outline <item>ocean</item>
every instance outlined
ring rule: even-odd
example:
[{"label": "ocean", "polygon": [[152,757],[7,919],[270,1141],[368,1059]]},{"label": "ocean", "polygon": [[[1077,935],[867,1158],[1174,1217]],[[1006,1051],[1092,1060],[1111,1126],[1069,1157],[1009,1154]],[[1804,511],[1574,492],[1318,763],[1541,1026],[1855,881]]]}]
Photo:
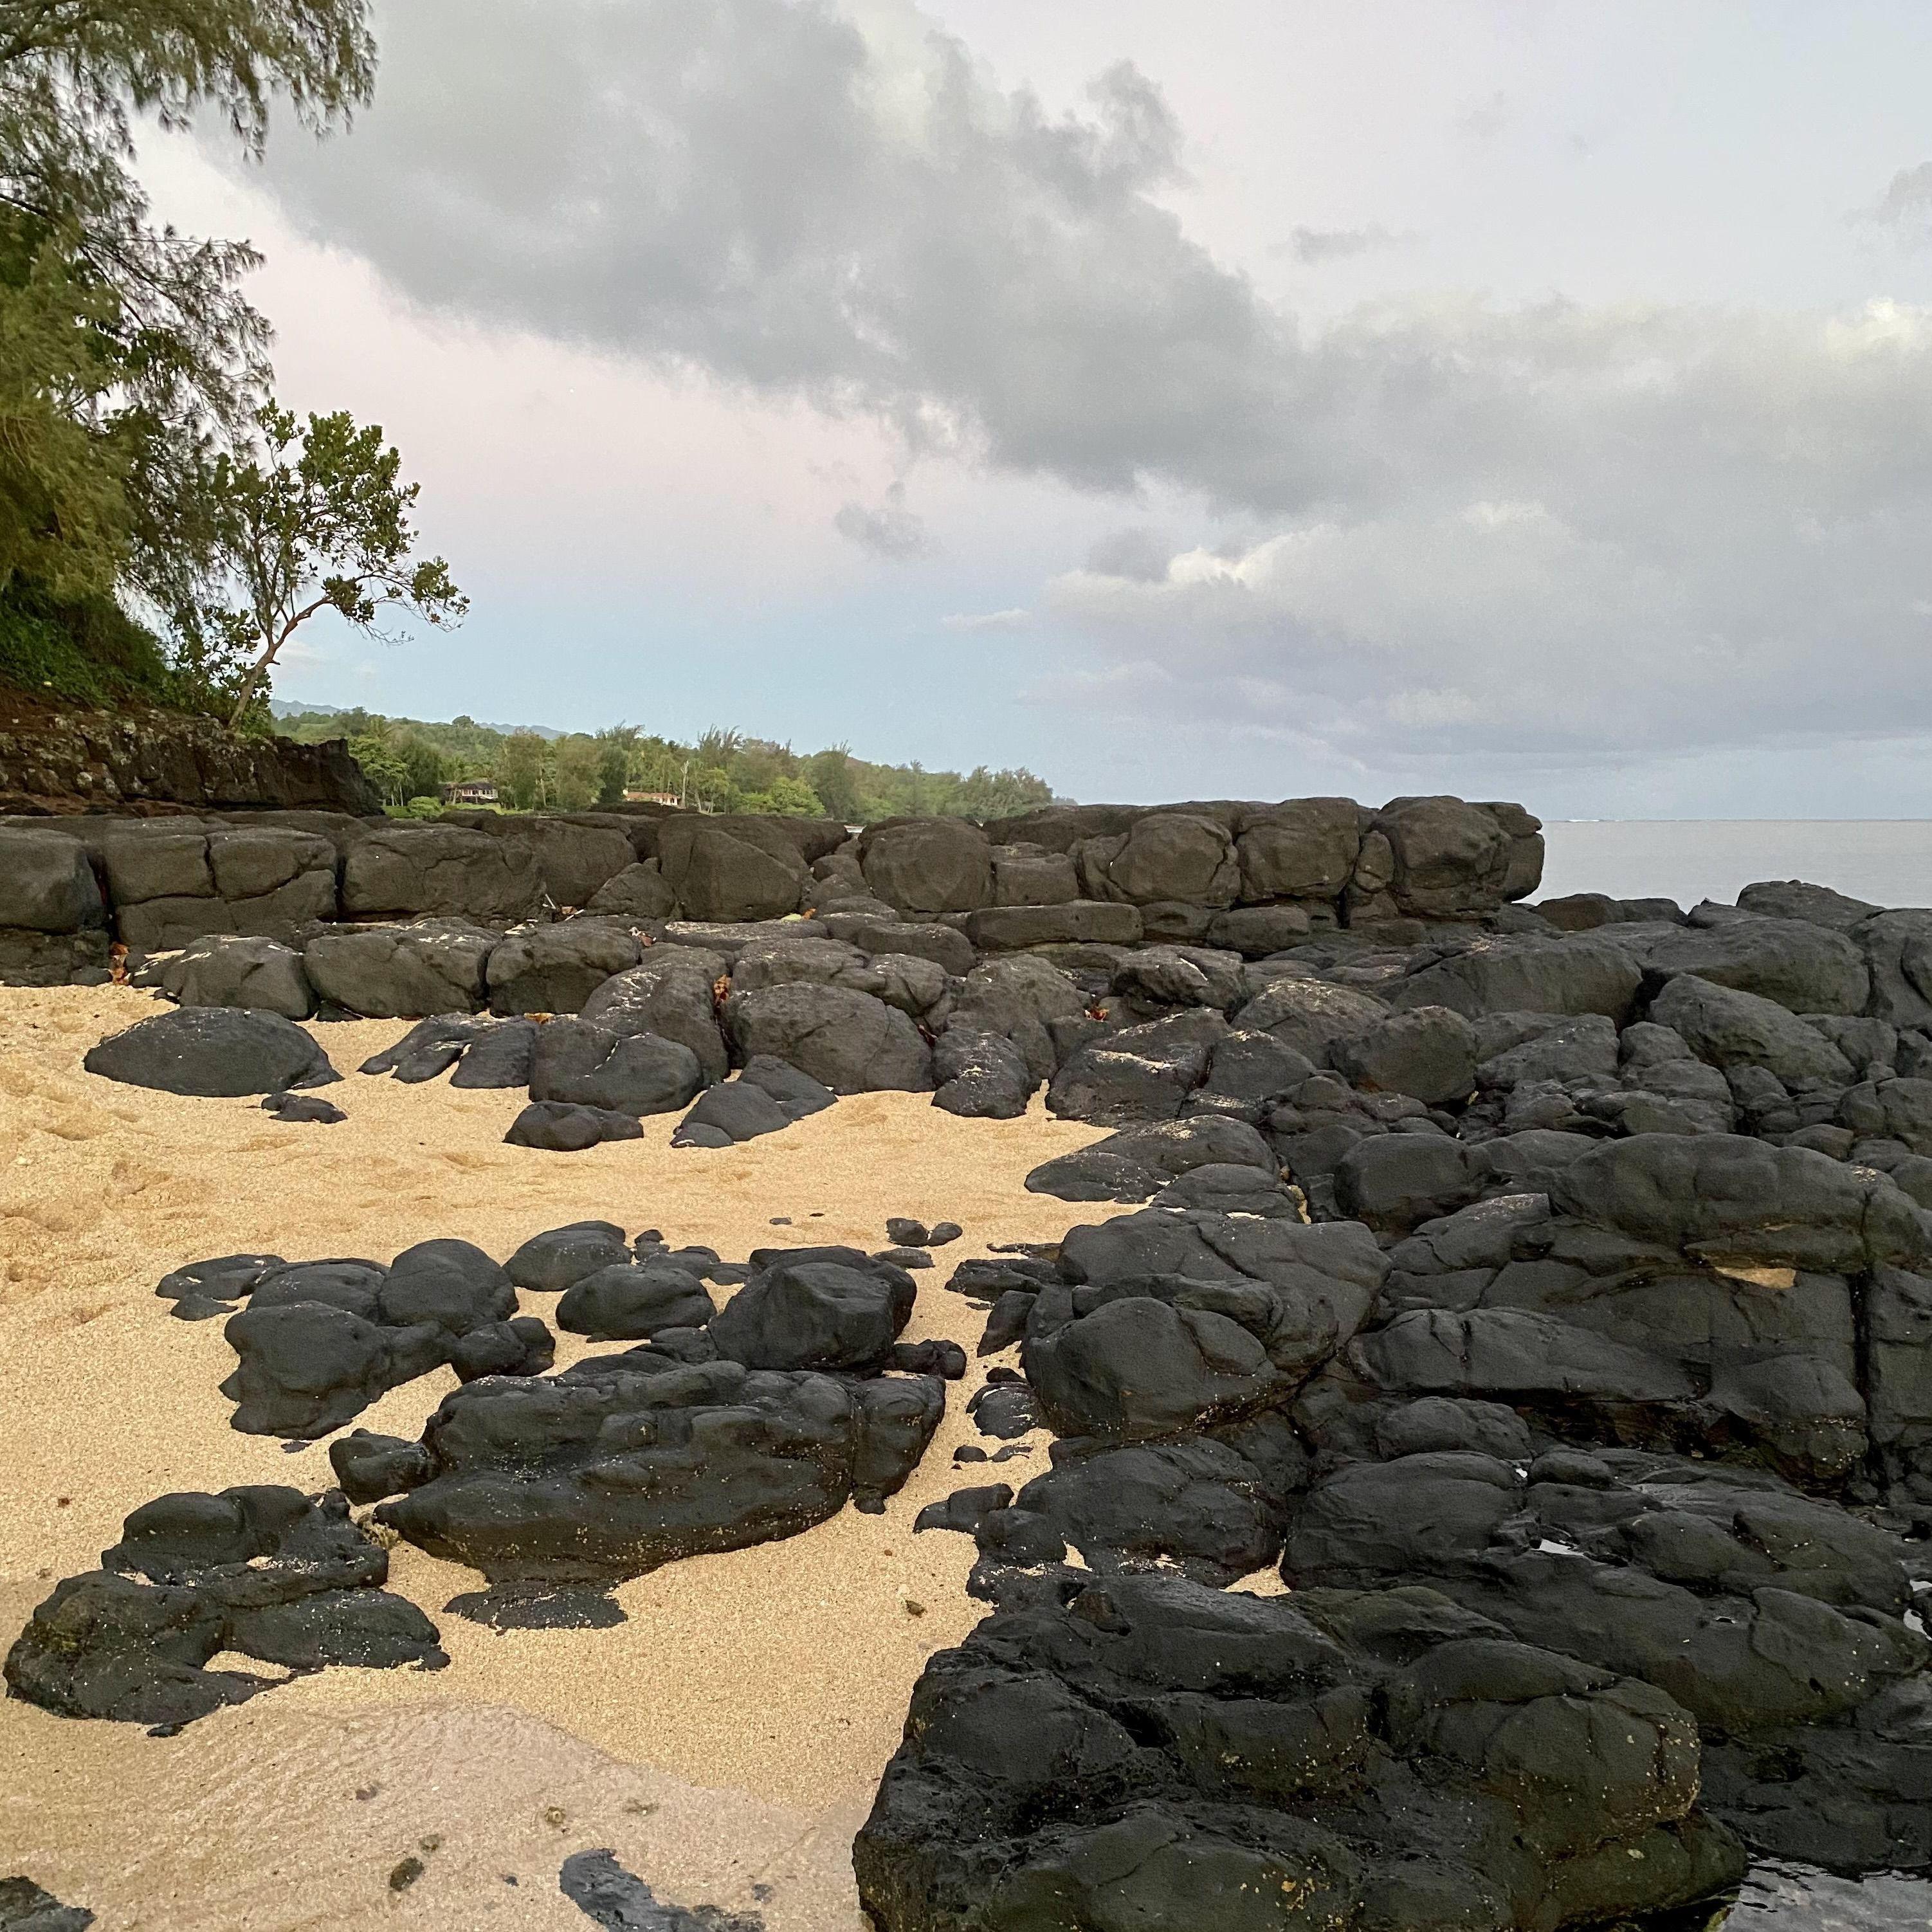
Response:
[{"label": "ocean", "polygon": [[1758,880],[1803,879],[1880,905],[1932,907],[1932,820],[1551,820],[1545,824],[1546,867],[1539,898],[1588,891],[1618,898],[1666,896],[1688,908],[1703,899],[1733,904],[1742,886]]}]

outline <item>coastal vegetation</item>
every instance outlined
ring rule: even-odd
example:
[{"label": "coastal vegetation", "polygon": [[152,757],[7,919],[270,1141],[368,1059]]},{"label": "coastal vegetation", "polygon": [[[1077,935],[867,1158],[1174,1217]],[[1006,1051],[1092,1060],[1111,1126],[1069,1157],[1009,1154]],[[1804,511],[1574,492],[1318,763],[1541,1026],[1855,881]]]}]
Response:
[{"label": "coastal vegetation", "polygon": [[481,780],[494,787],[499,808],[580,810],[622,802],[627,794],[658,796],[707,811],[832,817],[861,823],[896,816],[955,816],[982,819],[1024,812],[1053,802],[1052,787],[1026,769],[928,771],[916,762],[896,765],[863,760],[841,744],[808,754],[732,730],[714,728],[689,744],[622,724],[593,734],[557,734],[481,724],[466,716],[445,723],[386,717],[358,709],[330,712],[307,708],[277,718],[278,731],[301,742],[346,737],[353,754],[394,809],[441,810],[445,787]]},{"label": "coastal vegetation", "polygon": [[381,430],[333,413],[297,422],[273,400],[270,324],[242,290],[260,256],[248,243],[191,237],[156,220],[134,168],[136,126],[224,125],[244,154],[260,154],[272,105],[318,134],[340,124],[372,92],[376,55],[364,0],[0,0],[0,680],[28,693],[92,704],[141,700],[266,725],[262,702],[277,655],[298,625],[325,608],[366,629],[398,607],[437,624],[460,617],[463,603],[440,560],[416,556],[410,515],[416,497]]}]

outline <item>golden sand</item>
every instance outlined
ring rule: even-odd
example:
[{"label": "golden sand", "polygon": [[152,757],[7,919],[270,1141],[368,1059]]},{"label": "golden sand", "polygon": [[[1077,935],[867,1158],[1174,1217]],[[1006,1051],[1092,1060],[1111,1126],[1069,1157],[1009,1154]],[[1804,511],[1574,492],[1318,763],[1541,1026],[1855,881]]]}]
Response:
[{"label": "golden sand", "polygon": [[[616,1592],[629,1621],[610,1630],[494,1633],[442,1611],[476,1574],[399,1546],[389,1582],[437,1621],[453,1662],[441,1673],[329,1670],[157,1741],[134,1726],[61,1719],[10,1698],[0,1703],[0,1863],[97,1912],[100,1932],[275,1931],[394,1924],[588,1927],[555,1886],[563,1856],[607,1844],[664,1898],[760,1912],[774,1932],[858,1927],[848,1841],[897,1740],[910,1688],[931,1652],[959,1640],[983,1612],[964,1594],[970,1540],[910,1531],[914,1515],[963,1480],[951,1452],[976,1437],[963,1410],[985,1365],[975,1363],[913,1480],[879,1517],[850,1510],[797,1538],[671,1565]],[[824,1241],[881,1247],[889,1214],[958,1221],[967,1233],[924,1273],[908,1336],[977,1340],[980,1312],[941,1286],[955,1261],[1109,1214],[1025,1192],[1029,1168],[1098,1136],[1040,1110],[1016,1122],[962,1121],[911,1094],[857,1096],[784,1132],[730,1150],[670,1150],[670,1117],[645,1123],[645,1138],[560,1156],[501,1144],[524,1095],[362,1078],[353,1070],[406,1030],[399,1021],[316,1026],[345,1082],[327,1090],[350,1118],[332,1127],[274,1123],[251,1101],[182,1099],[100,1081],[80,1070],[88,1046],[158,1009],[147,994],[104,988],[0,993],[0,1648],[58,1578],[93,1567],[131,1508],[164,1491],[278,1481],[316,1491],[332,1481],[325,1444],[300,1451],[232,1431],[216,1386],[234,1364],[219,1321],[178,1322],[152,1291],[170,1269],[230,1251],[389,1258],[421,1239],[458,1235],[502,1258],[540,1229],[596,1216],[742,1258],[756,1246]],[[352,1424],[412,1438],[455,1378],[447,1370],[392,1391]],[[1046,1466],[1041,1439],[1000,1472],[1018,1483]],[[400,1892],[389,1876],[408,1857],[423,1871]],[[560,1335],[560,1367],[594,1348]],[[525,1294],[524,1310],[549,1315],[552,1298]]]}]

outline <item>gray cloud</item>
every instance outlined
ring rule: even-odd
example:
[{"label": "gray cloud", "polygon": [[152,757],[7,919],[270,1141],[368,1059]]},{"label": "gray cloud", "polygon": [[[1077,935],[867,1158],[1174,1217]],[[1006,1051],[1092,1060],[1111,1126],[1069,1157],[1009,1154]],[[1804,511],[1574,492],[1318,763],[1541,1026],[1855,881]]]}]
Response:
[{"label": "gray cloud", "polygon": [[950,631],[968,634],[1013,632],[1031,628],[1035,620],[1030,610],[1017,608],[986,613],[949,614],[940,619],[941,627]]},{"label": "gray cloud", "polygon": [[1129,526],[1107,534],[1090,546],[1087,559],[1087,569],[1096,574],[1136,581],[1157,582],[1165,579],[1174,546],[1158,532],[1145,527]]},{"label": "gray cloud", "polygon": [[902,562],[932,553],[937,548],[922,518],[904,506],[903,484],[894,484],[887,489],[884,501],[877,508],[848,500],[836,513],[832,522],[838,532],[859,546],[887,560]]},{"label": "gray cloud", "polygon": [[[1837,321],[1731,310],[1414,300],[1306,332],[1192,240],[1156,196],[1178,176],[1182,136],[1158,92],[1128,66],[1102,74],[1081,117],[1052,118],[1026,92],[1003,92],[903,0],[500,0],[484,14],[458,0],[386,0],[381,98],[350,140],[278,149],[268,178],[297,218],[426,307],[579,341],[771,397],[884,417],[912,444],[1104,491],[1155,486],[1235,518],[1242,539],[1185,550],[1119,535],[1053,587],[1053,608],[1085,638],[1093,706],[1153,726],[1190,715],[1424,760],[1452,744],[1538,758],[1630,758],[1682,746],[1932,728],[1924,601],[1932,596],[1932,318],[1886,304]],[[892,499],[838,513],[845,536],[883,555],[916,555],[923,526]],[[1500,95],[1462,117],[1471,139],[1499,132],[1510,106]],[[1912,170],[1887,192],[1903,220],[1931,187]]]},{"label": "gray cloud", "polygon": [[[1173,556],[1159,574],[1076,571],[1056,581],[1052,607],[1087,632],[1097,662],[1093,697],[1142,715],[1228,716],[1357,758],[1426,760],[1470,752],[1574,764],[1628,760],[1703,746],[1876,736],[1932,728],[1926,532],[1932,524],[1932,315],[1880,304],[1848,320],[1558,310],[1509,318],[1436,314],[1425,325],[1442,356],[1518,391],[1410,422],[1414,485],[1401,495],[1292,522],[1230,555],[1202,548]],[[1381,422],[1366,432],[1399,448],[1401,426]]]},{"label": "gray cloud", "polygon": [[1909,231],[1914,240],[1932,240],[1932,162],[1898,171],[1877,202],[1862,213],[1862,218],[1899,231]]},{"label": "gray cloud", "polygon": [[1499,91],[1459,116],[1454,124],[1456,133],[1466,139],[1480,143],[1493,140],[1504,131],[1514,118],[1513,106],[1506,94]]},{"label": "gray cloud", "polygon": [[1358,228],[1327,230],[1297,226],[1292,231],[1286,249],[1298,262],[1312,266],[1412,245],[1416,238],[1392,231],[1379,224]]},{"label": "gray cloud", "polygon": [[318,238],[367,256],[397,290],[430,309],[536,330],[836,410],[883,414],[922,447],[964,447],[998,465],[1114,490],[1154,476],[1233,499],[1294,502],[1320,487],[1326,459],[1300,449],[1298,358],[1291,326],[1187,236],[1154,194],[1178,177],[1180,134],[1160,94],[1130,65],[1114,65],[1093,82],[1084,117],[1050,117],[1033,95],[988,85],[958,43],[930,28],[905,0],[872,0],[862,31],[824,0],[497,0],[484,25],[467,0],[388,0],[378,8],[383,63],[378,100],[347,140],[278,142],[266,176],[293,218]]}]

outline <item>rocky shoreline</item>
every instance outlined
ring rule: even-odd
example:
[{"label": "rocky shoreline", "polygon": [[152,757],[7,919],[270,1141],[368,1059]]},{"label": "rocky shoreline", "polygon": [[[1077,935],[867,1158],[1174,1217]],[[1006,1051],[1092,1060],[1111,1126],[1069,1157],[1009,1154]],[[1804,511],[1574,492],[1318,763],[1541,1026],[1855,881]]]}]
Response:
[{"label": "rocky shoreline", "polygon": [[[386,1262],[224,1256],[160,1284],[177,1315],[220,1318],[236,1357],[235,1426],[329,1444],[335,1500],[158,1498],[155,1522],[251,1522],[250,1510],[335,1511],[483,1574],[457,1615],[602,1638],[613,1582],[718,1548],[810,1534],[845,1503],[880,1504],[919,1467],[962,1374],[976,1435],[958,1468],[1036,1447],[1048,1460],[920,1506],[920,1539],[970,1537],[979,1628],[930,1658],[854,1853],[862,1903],[884,1932],[1347,1926],[1366,1932],[1537,1932],[1716,1908],[1758,1860],[1858,1875],[1932,1871],[1932,912],[1882,910],[1795,883],[1750,887],[1734,908],[1580,898],[1528,907],[1533,837],[1501,808],[1426,800],[1343,817],[1335,801],[1030,826],[1030,839],[920,825],[783,865],[797,899],[783,914],[701,919],[596,913],[496,927],[449,914],[211,934],[136,964],[166,1007],[88,1054],[104,1082],[178,1094],[286,1096],[322,1082],[350,1121],[374,1082],[475,1084],[528,1093],[510,1158],[567,1162],[662,1114],[688,1161],[838,1124],[854,1095],[898,1090],[970,1122],[1046,1113],[1108,1132],[1027,1177],[1036,1198],[1097,1204],[1086,1226],[956,1264],[916,1245],[700,1250],[606,1220],[554,1228],[499,1262],[466,1240],[430,1240]],[[141,1685],[205,1665],[238,1629],[213,1555],[143,1568],[140,1511],[100,1570],[47,1598],[9,1659],[16,1693],[78,1710],[67,1625],[92,1598],[176,1590],[200,1660],[128,1663],[126,1612],[93,1613],[118,1715],[163,1711]],[[433,1662],[438,1632],[392,1623],[369,1564],[369,1608],[301,1612],[310,1669],[382,1639],[399,1661]],[[329,1055],[330,1013],[376,1010],[422,1021],[348,1078]],[[420,1438],[349,1432],[368,1402],[453,1367]],[[660,830],[656,873],[688,892],[710,830]],[[76,904],[95,866],[34,832],[32,859]],[[1004,907],[956,902],[1068,874],[1081,898]],[[974,1321],[955,1343],[900,1339],[916,1301]],[[542,1307],[564,1332],[614,1346],[558,1372]],[[1250,885],[1319,878],[1330,894],[1239,903]],[[273,1132],[334,1134],[297,1110]]]}]

